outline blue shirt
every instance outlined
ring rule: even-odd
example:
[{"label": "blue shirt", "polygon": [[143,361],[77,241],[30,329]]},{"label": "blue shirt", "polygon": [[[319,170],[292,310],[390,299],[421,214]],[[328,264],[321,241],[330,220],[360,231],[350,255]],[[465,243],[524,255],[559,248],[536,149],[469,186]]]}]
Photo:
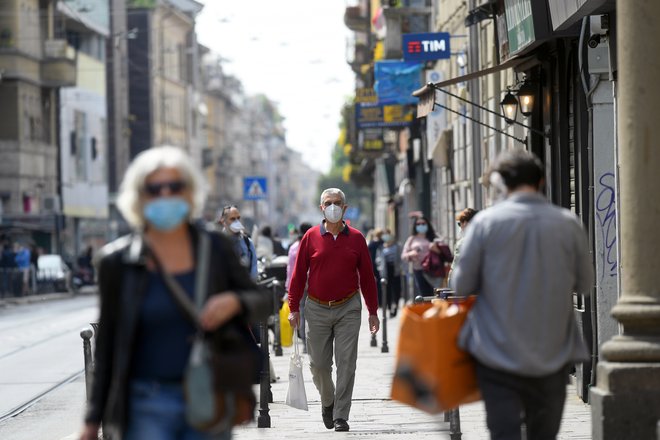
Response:
[{"label": "blue shirt", "polygon": [[19,250],[15,258],[16,263],[19,269],[29,269],[30,265],[30,251],[26,248],[22,248],[24,249]]},{"label": "blue shirt", "polygon": [[538,377],[553,373],[568,363],[588,360],[588,351],[574,319],[573,293],[589,294],[593,281],[593,269],[588,250],[587,238],[577,217],[569,211],[551,204],[540,193],[518,193],[511,195],[504,201],[477,214],[470,223],[461,247],[461,254],[453,273],[451,284],[458,295],[479,294],[460,333],[459,344],[485,365],[523,376]]},{"label": "blue shirt", "polygon": [[257,281],[257,260],[256,251],[252,240],[248,237],[242,234],[235,234],[230,232],[228,235],[233,242],[235,251],[238,256],[241,263],[249,272],[252,280]]},{"label": "blue shirt", "polygon": [[[133,378],[137,379],[176,382],[182,380],[184,369],[188,360],[193,338],[196,332],[194,325],[183,313],[167,288],[161,275],[157,273],[149,273],[148,284],[139,314],[133,358]],[[195,271],[173,276],[194,302]]]}]

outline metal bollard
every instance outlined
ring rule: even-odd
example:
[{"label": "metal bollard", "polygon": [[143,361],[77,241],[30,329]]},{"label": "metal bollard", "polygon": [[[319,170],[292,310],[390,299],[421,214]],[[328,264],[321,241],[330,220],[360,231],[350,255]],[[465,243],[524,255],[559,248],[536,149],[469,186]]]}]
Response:
[{"label": "metal bollard", "polygon": [[382,299],[381,297],[382,313],[382,340],[381,353],[388,353],[389,351],[387,337],[387,313],[388,305],[386,300],[387,298],[387,282],[386,278],[381,278],[380,282],[381,284],[381,291]]},{"label": "metal bollard", "polygon": [[459,407],[449,411],[450,435],[450,440],[462,440],[462,435],[460,425],[460,418]]},{"label": "metal bollard", "polygon": [[279,288],[282,284],[277,280],[273,280],[272,285],[273,292],[274,312],[274,337],[273,348],[275,356],[282,356],[283,354],[281,343],[280,324],[280,314],[279,316],[281,300],[279,296]]},{"label": "metal bollard", "polygon": [[271,427],[271,419],[270,419],[268,402],[270,401],[269,397],[270,389],[270,365],[268,343],[268,329],[267,320],[260,323],[261,342],[262,362],[262,368],[260,374],[260,396],[259,415],[257,419],[258,428],[267,428]]},{"label": "metal bollard", "polygon": [[84,367],[85,375],[86,395],[88,402],[90,398],[92,390],[92,384],[93,362],[91,344],[91,339],[94,333],[91,328],[84,328],[80,333],[80,335],[83,340]]}]

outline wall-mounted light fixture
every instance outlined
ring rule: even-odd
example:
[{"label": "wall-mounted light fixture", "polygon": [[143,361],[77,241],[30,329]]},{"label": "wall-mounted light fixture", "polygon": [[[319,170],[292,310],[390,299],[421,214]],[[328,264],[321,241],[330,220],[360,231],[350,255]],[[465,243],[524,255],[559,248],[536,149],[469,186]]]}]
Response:
[{"label": "wall-mounted light fixture", "polygon": [[515,96],[511,92],[511,90],[509,90],[504,97],[500,104],[505,121],[509,124],[512,124],[516,121],[518,109],[518,101]]},{"label": "wall-mounted light fixture", "polygon": [[530,116],[533,110],[534,102],[535,101],[536,89],[529,81],[525,80],[520,86],[517,93],[518,99],[520,106],[520,111],[522,115],[526,117]]},{"label": "wall-mounted light fixture", "polygon": [[516,120],[517,113],[519,108],[521,114],[526,118],[532,114],[535,99],[536,91],[534,87],[526,78],[524,81],[515,87],[509,87],[507,92],[500,104],[505,119],[508,124],[513,124]]},{"label": "wall-mounted light fixture", "polygon": [[[438,91],[461,101],[465,102],[478,109],[504,119],[509,124],[514,124],[526,128],[531,132],[545,138],[549,137],[549,133],[542,131],[516,120],[518,109],[520,107],[521,112],[524,116],[528,116],[532,113],[535,93],[535,88],[523,82],[517,89],[513,88],[509,88],[504,98],[500,104],[503,114],[497,112],[482,106],[463,97],[452,93],[433,83],[429,83],[420,89],[413,92],[413,96],[419,98],[418,109],[418,118],[425,116],[437,106],[488,128],[505,136],[512,138],[521,143],[526,143],[526,140],[518,138],[498,128],[472,118],[463,112],[459,112],[453,109],[436,101],[434,92]],[[514,94],[518,94],[518,99]]]}]

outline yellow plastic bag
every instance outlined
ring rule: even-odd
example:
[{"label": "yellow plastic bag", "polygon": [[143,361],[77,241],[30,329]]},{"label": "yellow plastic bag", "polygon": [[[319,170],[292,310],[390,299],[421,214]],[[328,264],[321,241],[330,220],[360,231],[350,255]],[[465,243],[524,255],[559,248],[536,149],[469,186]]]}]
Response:
[{"label": "yellow plastic bag", "polygon": [[280,318],[280,333],[281,345],[285,347],[290,347],[293,343],[293,329],[290,324],[288,318],[290,311],[288,301],[285,301],[279,312]]}]

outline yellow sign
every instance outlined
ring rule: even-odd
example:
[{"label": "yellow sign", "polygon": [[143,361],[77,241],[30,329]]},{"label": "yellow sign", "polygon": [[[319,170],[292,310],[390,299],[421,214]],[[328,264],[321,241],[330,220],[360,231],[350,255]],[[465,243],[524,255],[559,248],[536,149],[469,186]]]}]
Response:
[{"label": "yellow sign", "polygon": [[383,105],[383,119],[385,123],[396,123],[411,122],[413,119],[413,114],[409,107],[407,107],[400,105]]},{"label": "yellow sign", "polygon": [[378,96],[373,88],[358,88],[356,92],[355,102],[360,103],[378,103]]}]

